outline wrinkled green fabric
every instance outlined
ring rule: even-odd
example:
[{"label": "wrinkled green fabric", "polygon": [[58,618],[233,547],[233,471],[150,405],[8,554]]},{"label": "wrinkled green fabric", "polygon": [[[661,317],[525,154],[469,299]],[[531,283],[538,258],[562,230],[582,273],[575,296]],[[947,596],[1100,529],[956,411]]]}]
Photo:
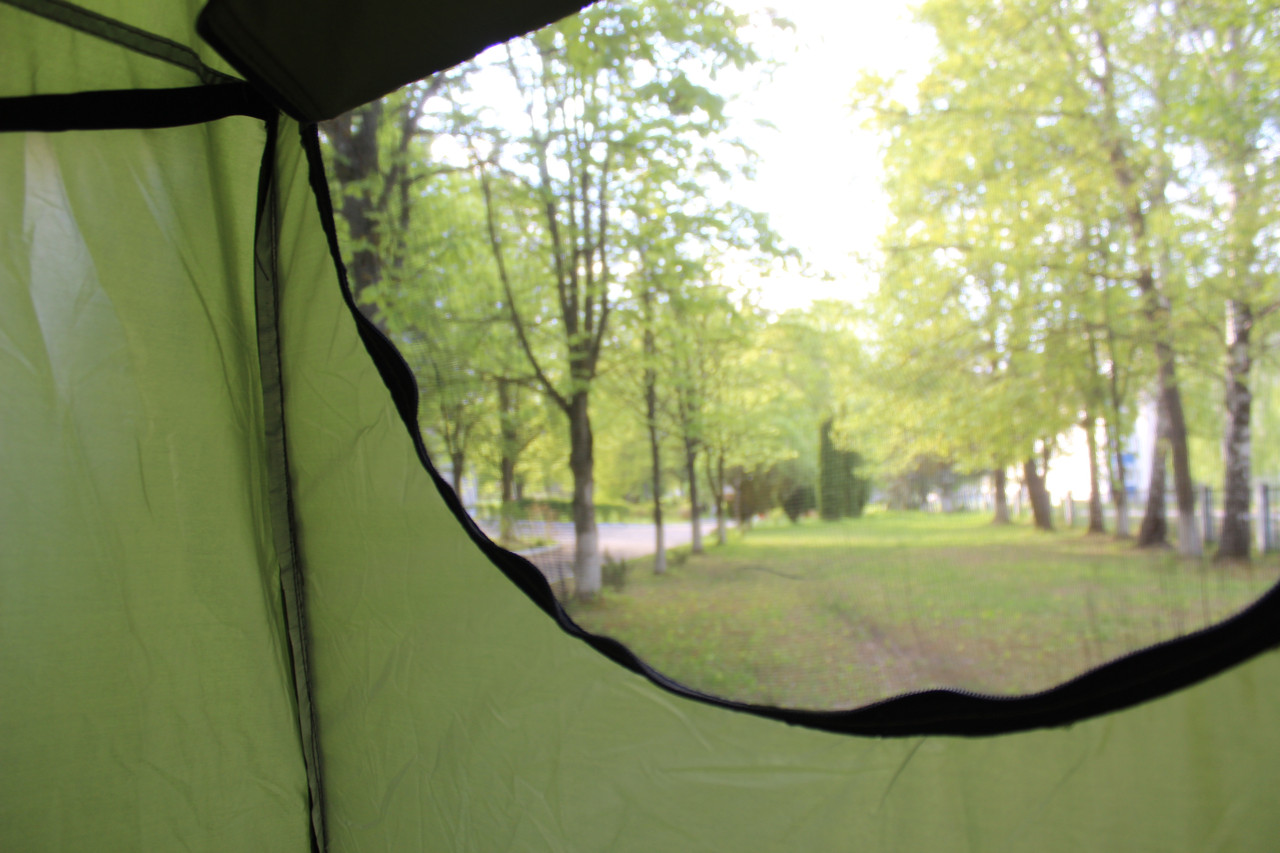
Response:
[{"label": "wrinkled green fabric", "polygon": [[[282,365],[298,546],[304,573],[331,851],[511,850],[1046,851],[1274,850],[1280,827],[1274,792],[1280,787],[1280,655],[1271,653],[1181,693],[1068,728],[992,738],[880,740],[814,733],[674,698],[566,636],[475,550],[434,490],[342,303],[292,124],[280,134]],[[0,666],[0,850],[307,850],[310,836],[306,784],[268,512],[252,284],[254,202],[263,128],[251,119],[172,130],[0,136]],[[189,85],[178,70],[144,58],[119,60],[0,4],[4,94],[132,85]],[[135,23],[174,21],[183,8],[116,2],[110,11]]]},{"label": "wrinkled green fabric", "polygon": [[306,789],[283,634],[278,580],[264,507],[263,450],[252,297],[252,240],[258,164],[265,133],[252,119],[228,119],[209,126],[153,131],[0,135],[0,401],[0,851],[308,849]]},{"label": "wrinkled green fabric", "polygon": [[[100,89],[161,88],[197,85],[201,81],[191,72],[162,61],[127,50],[102,39],[44,19],[31,12],[0,2],[0,97],[61,93]],[[195,36],[195,18],[201,3],[140,3],[135,0],[89,0],[75,4],[85,9],[192,48],[208,67],[230,74],[231,68],[210,46]]]}]

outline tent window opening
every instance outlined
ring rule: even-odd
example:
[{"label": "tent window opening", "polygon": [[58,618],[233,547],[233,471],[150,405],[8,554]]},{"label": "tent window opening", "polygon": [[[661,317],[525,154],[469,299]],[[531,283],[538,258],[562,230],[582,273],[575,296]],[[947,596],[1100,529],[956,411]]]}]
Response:
[{"label": "tent window opening", "polygon": [[320,125],[354,298],[413,368],[421,395],[420,429],[436,469],[486,536],[536,565],[578,626],[619,640],[666,677],[705,694],[754,705],[817,710],[849,709],[918,690],[947,688],[994,696],[1034,695],[1134,652],[1232,619],[1280,579],[1280,367],[1274,347],[1280,304],[1276,93],[1263,72],[1280,64],[1276,17],[1243,1],[1172,12],[1157,2],[994,4],[948,0],[869,7],[797,1],[789,8],[610,0]]}]

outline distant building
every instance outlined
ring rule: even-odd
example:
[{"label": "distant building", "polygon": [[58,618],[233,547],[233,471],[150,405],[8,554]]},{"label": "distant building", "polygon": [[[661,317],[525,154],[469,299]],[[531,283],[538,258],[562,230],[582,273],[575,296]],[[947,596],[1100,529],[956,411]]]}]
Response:
[{"label": "distant building", "polygon": [[[1051,459],[1047,479],[1047,487],[1054,503],[1059,503],[1069,494],[1077,499],[1087,499],[1090,493],[1090,482],[1087,439],[1084,428],[1077,426],[1061,438],[1058,453]],[[1140,402],[1133,430],[1122,443],[1127,494],[1132,497],[1145,490],[1150,477],[1155,438],[1156,399],[1150,396]],[[1100,428],[1097,435],[1099,451],[1098,463],[1103,501],[1112,501],[1107,474],[1107,462],[1105,455],[1108,451],[1105,432]],[[1019,478],[1010,477],[1012,483]]]}]

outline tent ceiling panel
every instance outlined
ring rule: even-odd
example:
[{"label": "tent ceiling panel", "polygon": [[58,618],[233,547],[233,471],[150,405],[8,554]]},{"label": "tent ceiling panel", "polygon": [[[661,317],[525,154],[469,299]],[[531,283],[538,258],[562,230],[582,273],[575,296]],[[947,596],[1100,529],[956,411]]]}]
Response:
[{"label": "tent ceiling panel", "polygon": [[495,0],[461,3],[423,3],[404,0],[371,0],[364,2],[285,0],[265,4],[251,0],[212,0],[200,15],[200,32],[243,74],[264,86],[278,104],[296,118],[311,121],[327,119],[395,90],[403,85],[463,61],[491,45],[539,27],[574,12],[586,4],[580,0],[537,0],[516,4]]}]

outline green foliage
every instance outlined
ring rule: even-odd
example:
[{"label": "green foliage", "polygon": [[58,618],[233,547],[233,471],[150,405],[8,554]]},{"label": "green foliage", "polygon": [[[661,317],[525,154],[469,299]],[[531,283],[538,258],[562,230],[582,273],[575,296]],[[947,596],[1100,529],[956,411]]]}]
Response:
[{"label": "green foliage", "polygon": [[820,433],[819,466],[817,499],[820,516],[827,521],[861,516],[869,496],[869,485],[867,479],[857,474],[863,458],[856,452],[837,448],[832,438],[833,419],[829,418],[821,424]]},{"label": "green foliage", "polygon": [[1031,0],[994,4],[974,0],[928,0],[915,13],[935,34],[939,47],[929,73],[909,95],[892,82],[867,75],[857,87],[856,104],[883,135],[886,185],[894,218],[884,234],[880,288],[869,308],[877,333],[873,415],[846,415],[841,425],[853,429],[880,415],[892,437],[875,450],[881,464],[905,469],[920,459],[944,460],[962,472],[1005,468],[1088,416],[1103,419],[1113,439],[1130,433],[1142,395],[1153,395],[1161,357],[1171,369],[1165,381],[1183,386],[1201,478],[1219,467],[1210,458],[1222,435],[1221,391],[1201,378],[1221,374],[1224,302],[1243,299],[1251,309],[1279,304],[1274,248],[1275,207],[1261,201],[1275,196],[1276,96],[1264,70],[1277,68],[1277,18],[1245,0],[1180,6],[1128,0],[1067,4]]},{"label": "green foliage", "polygon": [[[572,521],[572,502],[566,499],[552,498],[521,498],[506,502],[482,501],[475,506],[474,512],[477,517],[487,519],[506,518],[519,521],[566,522]],[[648,507],[644,505],[627,504],[595,503],[597,519],[602,522],[634,522],[647,520]]]},{"label": "green foliage", "polygon": [[[883,135],[886,188],[891,207],[876,292],[860,310],[836,301],[771,315],[732,274],[743,257],[779,268],[786,251],[761,214],[722,201],[725,180],[750,173],[751,154],[728,138],[723,70],[770,65],[743,36],[745,19],[718,2],[605,3],[325,125],[345,246],[363,304],[403,351],[420,381],[423,432],[434,457],[469,474],[487,504],[509,498],[509,518],[528,511],[516,493],[567,494],[576,479],[565,463],[590,426],[595,497],[603,520],[624,516],[606,507],[644,500],[737,495],[729,510],[746,518],[780,509],[799,519],[815,500],[830,518],[860,513],[871,476],[906,505],[943,483],[1017,464],[1086,420],[1104,424],[1111,443],[1131,433],[1140,403],[1156,384],[1158,346],[1173,346],[1198,477],[1220,476],[1223,302],[1249,299],[1256,320],[1255,436],[1261,468],[1276,471],[1274,367],[1262,352],[1280,295],[1277,255],[1277,20],[1261,6],[1240,0],[1169,7],[1157,3],[928,0],[917,11],[939,42],[931,69],[913,92],[870,76],[858,83],[856,104]],[[1137,280],[1153,268],[1167,309],[1158,323]],[[1116,170],[1117,157],[1128,165],[1131,185]]]},{"label": "green foliage", "polygon": [[624,559],[615,559],[606,551],[603,557],[602,566],[602,582],[605,587],[621,592],[625,589],[628,571],[628,562]]},{"label": "green foliage", "polygon": [[801,517],[810,510],[817,508],[818,502],[817,495],[812,485],[802,484],[793,487],[782,496],[780,504],[791,523],[798,523]]},{"label": "green foliage", "polygon": [[739,467],[732,470],[729,477],[736,494],[736,509],[740,517],[748,523],[755,517],[765,515],[779,507],[794,524],[806,513],[818,507],[813,473],[797,457],[750,469]]}]

